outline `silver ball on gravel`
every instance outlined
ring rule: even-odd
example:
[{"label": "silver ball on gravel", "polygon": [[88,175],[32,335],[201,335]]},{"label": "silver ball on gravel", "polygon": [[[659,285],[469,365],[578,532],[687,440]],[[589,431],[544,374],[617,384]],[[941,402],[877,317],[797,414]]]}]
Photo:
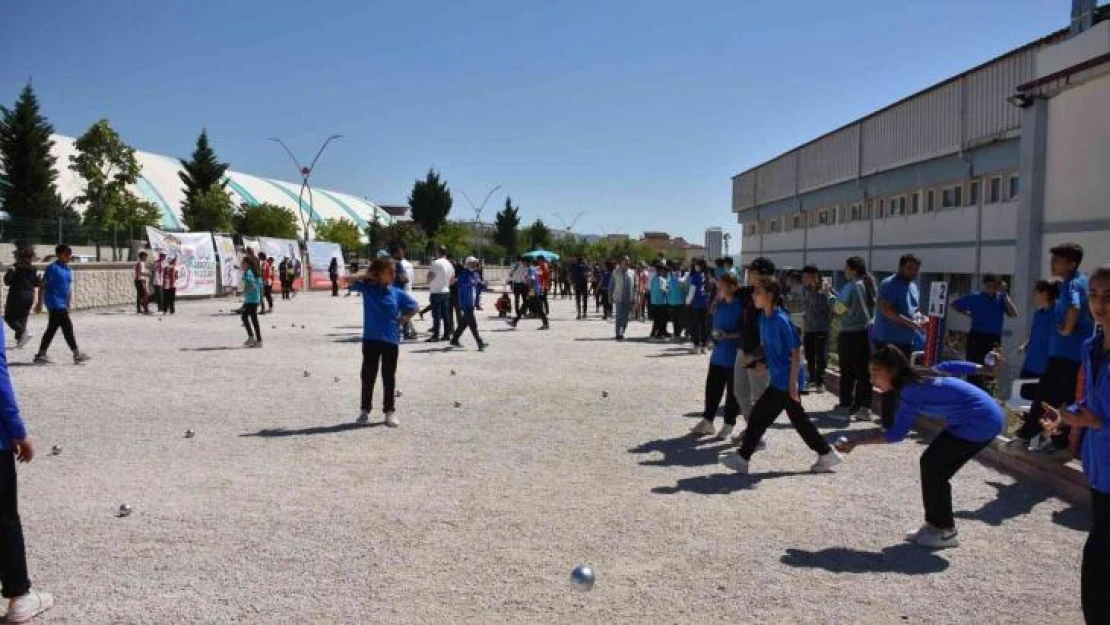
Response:
[{"label": "silver ball on gravel", "polygon": [[308,371],[307,370],[303,372],[303,376],[306,378],[308,378],[310,375]]},{"label": "silver ball on gravel", "polygon": [[450,369],[450,375],[455,376],[456,374],[456,370],[452,369],[451,371]]},{"label": "silver ball on gravel", "polygon": [[194,437],[195,436],[195,432],[193,430],[189,429],[185,431],[184,436],[185,438],[190,439]]},{"label": "silver ball on gravel", "polygon": [[395,397],[399,397],[398,398],[402,396],[402,392],[400,390],[396,390],[395,393]]},{"label": "silver ball on gravel", "polygon": [[130,515],[133,511],[132,507],[127,503],[120,505],[118,512],[118,517],[126,517]]},{"label": "silver ball on gravel", "polygon": [[604,390],[603,390],[601,394],[601,395],[603,398],[607,398],[609,395],[608,391]]},{"label": "silver ball on gravel", "polygon": [[585,591],[591,590],[595,582],[595,575],[591,567],[580,565],[572,569],[571,578],[572,583],[579,589]]},{"label": "silver ball on gravel", "polygon": [[51,450],[52,455],[60,455],[62,451],[62,447],[59,445],[54,445]]},{"label": "silver ball on gravel", "polygon": [[455,401],[454,403],[454,407],[456,408],[460,408],[462,404],[459,401]]}]

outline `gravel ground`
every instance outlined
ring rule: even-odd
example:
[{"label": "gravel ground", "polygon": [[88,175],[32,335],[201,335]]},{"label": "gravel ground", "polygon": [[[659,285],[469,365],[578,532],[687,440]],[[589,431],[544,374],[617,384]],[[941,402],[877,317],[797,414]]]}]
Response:
[{"label": "gravel ground", "polygon": [[[551,332],[526,319],[515,332],[485,315],[479,320],[490,350],[479,354],[468,335],[461,351],[420,343],[403,345],[399,371],[401,429],[357,428],[360,300],[313,294],[278,304],[277,314],[262,317],[266,349],[239,349],[245,336],[227,301],[180,302],[178,315],[161,321],[114,309],[74,315],[78,340],[95,359],[83,366],[69,364],[60,336],[53,349],[55,366],[27,367],[33,351],[11,352],[14,380],[41,456],[21,470],[21,503],[34,582],[59,600],[44,622],[89,623],[249,622],[254,623],[614,623],[838,623],[1079,622],[1079,558],[1088,516],[1041,489],[972,462],[953,484],[963,545],[932,554],[902,542],[903,533],[921,523],[916,443],[859,449],[834,475],[807,474],[814,458],[782,418],[768,434],[769,449],[753,458],[753,476],[735,476],[715,462],[724,444],[684,436],[700,410],[706,360],[668,344],[646,343],[647,325],[633,322],[626,343],[611,341],[612,327],[598,319],[576,322],[570,301],[554,301]],[[576,563],[594,566],[598,581],[591,593],[578,592],[567,580]],[[819,412],[835,402],[826,394],[805,399],[826,435],[838,428]],[[135,508],[128,519],[113,516],[124,501]],[[45,318],[34,317],[32,330],[41,333]]]}]

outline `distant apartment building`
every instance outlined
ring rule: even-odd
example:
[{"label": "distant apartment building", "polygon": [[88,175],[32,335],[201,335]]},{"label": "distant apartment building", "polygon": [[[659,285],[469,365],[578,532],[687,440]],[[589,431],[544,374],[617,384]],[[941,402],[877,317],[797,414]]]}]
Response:
[{"label": "distant apartment building", "polygon": [[718,227],[713,227],[705,230],[705,254],[707,258],[712,259],[720,258],[724,256],[724,232],[722,228]]},{"label": "distant apartment building", "polygon": [[683,261],[705,256],[706,248],[699,245],[692,244],[681,237],[672,238],[667,232],[650,232],[644,232],[640,243],[648,247],[657,253],[661,253],[669,260]]}]

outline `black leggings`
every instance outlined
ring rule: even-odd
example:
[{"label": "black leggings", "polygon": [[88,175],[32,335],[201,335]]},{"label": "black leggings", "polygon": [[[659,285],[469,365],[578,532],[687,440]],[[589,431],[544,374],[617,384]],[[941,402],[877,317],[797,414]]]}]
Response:
[{"label": "black leggings", "polygon": [[247,331],[248,337],[256,338],[259,342],[262,340],[258,317],[259,303],[244,303],[242,307],[241,317],[243,324]]},{"label": "black leggings", "polygon": [[653,305],[650,307],[653,323],[651,337],[656,338],[662,338],[666,336],[666,328],[669,316],[669,307],[666,305]]},{"label": "black leggings", "polygon": [[383,412],[388,413],[395,411],[395,377],[398,360],[399,350],[396,344],[387,342],[370,340],[362,343],[363,359],[361,369],[361,411],[370,412],[375,382],[380,369],[384,389]]},{"label": "black leggings", "polygon": [[66,309],[60,310],[48,310],[48,326],[44,333],[40,344],[39,353],[45,355],[58,329],[61,329],[65,340],[70,349],[74,352],[78,351],[71,320]]},{"label": "black leggings", "polygon": [[1083,612],[1087,623],[1110,623],[1110,593],[1106,593],[1106,582],[1110,577],[1110,494],[1091,489],[1092,526],[1083,550],[1081,570],[1081,591]]},{"label": "black leggings", "polygon": [[806,332],[803,339],[810,383],[824,385],[824,376],[827,364],[827,346],[828,332]]},{"label": "black leggings", "polygon": [[163,289],[163,311],[171,314],[175,314],[176,288],[172,289]]},{"label": "black leggings", "polygon": [[869,368],[871,347],[867,330],[854,331],[840,332],[838,336],[838,353],[841,376],[839,388],[839,404],[854,411],[863,408],[872,408],[872,386]]},{"label": "black leggings", "polygon": [[33,305],[30,299],[22,300],[13,298],[9,298],[4,313],[4,319],[13,331],[17,340],[21,339],[26,332],[27,320]]},{"label": "black leggings", "polygon": [[0,454],[0,581],[3,597],[10,598],[25,594],[31,589],[31,583],[28,577],[24,538],[18,508],[16,461],[13,450],[2,450]]},{"label": "black leggings", "polygon": [[548,325],[548,319],[538,299],[534,296],[530,296],[525,298],[521,308],[517,313],[514,321],[519,321],[522,315],[529,311],[530,311],[541,320],[544,325]]},{"label": "black leggings", "polygon": [[752,408],[752,414],[748,416],[748,424],[738,454],[746,460],[751,458],[765,432],[783,410],[785,410],[792,424],[809,448],[820,455],[828,454],[832,449],[809,418],[801,404],[793,399],[787,391],[769,386]]},{"label": "black leggings", "polygon": [[273,289],[272,285],[264,286],[263,292],[263,296],[266,302],[266,306],[271,310],[273,309]]},{"label": "black leggings", "polygon": [[481,346],[482,342],[478,330],[474,309],[461,309],[460,319],[458,324],[452,337],[452,342],[457,343],[464,332],[469,328],[477,344]]},{"label": "black leggings", "polygon": [[734,368],[711,364],[708,369],[705,386],[705,405],[703,417],[709,421],[713,421],[722,397],[722,393],[728,393],[725,397],[725,407],[724,420],[727,425],[735,425],[739,411],[739,407],[734,390]]},{"label": "black leggings", "polygon": [[936,437],[920,458],[921,483],[926,522],[935,527],[942,529],[951,529],[955,526],[952,508],[951,490],[949,480],[972,458],[980,451],[989,445],[990,441],[974,442],[958,437],[945,430]]},{"label": "black leggings", "polygon": [[706,347],[708,331],[707,326],[708,323],[707,310],[703,308],[696,308],[692,307],[689,309],[690,331],[690,335],[695,347]]},{"label": "black leggings", "polygon": [[579,283],[575,283],[574,288],[577,315],[583,317],[587,316],[588,308],[589,289],[587,282],[581,282]]}]

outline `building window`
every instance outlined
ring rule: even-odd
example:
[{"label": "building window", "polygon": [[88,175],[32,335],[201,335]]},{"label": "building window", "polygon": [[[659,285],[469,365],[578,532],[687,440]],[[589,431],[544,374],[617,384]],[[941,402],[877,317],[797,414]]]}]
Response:
[{"label": "building window", "polygon": [[828,225],[829,221],[829,213],[827,209],[819,211],[818,216],[818,223],[821,225]]},{"label": "building window", "polygon": [[1017,175],[1012,175],[1009,179],[1009,194],[1008,199],[1011,200],[1017,199],[1019,197],[1020,185],[1020,177]]},{"label": "building window", "polygon": [[921,192],[914,192],[911,196],[909,211],[910,214],[917,214],[920,210],[920,206]]},{"label": "building window", "polygon": [[991,204],[997,203],[1001,201],[1001,178],[996,177],[989,180],[987,194],[986,203]]},{"label": "building window", "polygon": [[780,221],[776,218],[770,220],[770,226],[769,230],[773,233],[779,232],[780,228]]},{"label": "building window", "polygon": [[925,212],[933,212],[935,209],[935,191],[932,189],[930,189],[925,192],[925,206],[924,208]]},{"label": "building window", "polygon": [[799,229],[804,227],[803,215],[797,214],[792,217],[792,229]]},{"label": "building window", "polygon": [[878,202],[878,206],[876,216],[876,218],[881,219],[885,217],[886,211],[886,198],[880,198]]},{"label": "building window", "polygon": [[862,214],[862,205],[858,204],[852,204],[850,208],[850,217],[852,221],[857,221],[863,219]]},{"label": "building window", "polygon": [[978,180],[974,180],[969,183],[968,204],[970,206],[975,206],[979,204],[980,183]]},{"label": "building window", "polygon": [[906,205],[907,201],[905,196],[900,196],[892,200],[891,209],[892,215],[897,215],[901,216],[906,214]]},{"label": "building window", "polygon": [[962,205],[962,200],[963,192],[962,186],[952,186],[952,187],[943,188],[941,196],[941,208],[947,208],[958,207]]}]

